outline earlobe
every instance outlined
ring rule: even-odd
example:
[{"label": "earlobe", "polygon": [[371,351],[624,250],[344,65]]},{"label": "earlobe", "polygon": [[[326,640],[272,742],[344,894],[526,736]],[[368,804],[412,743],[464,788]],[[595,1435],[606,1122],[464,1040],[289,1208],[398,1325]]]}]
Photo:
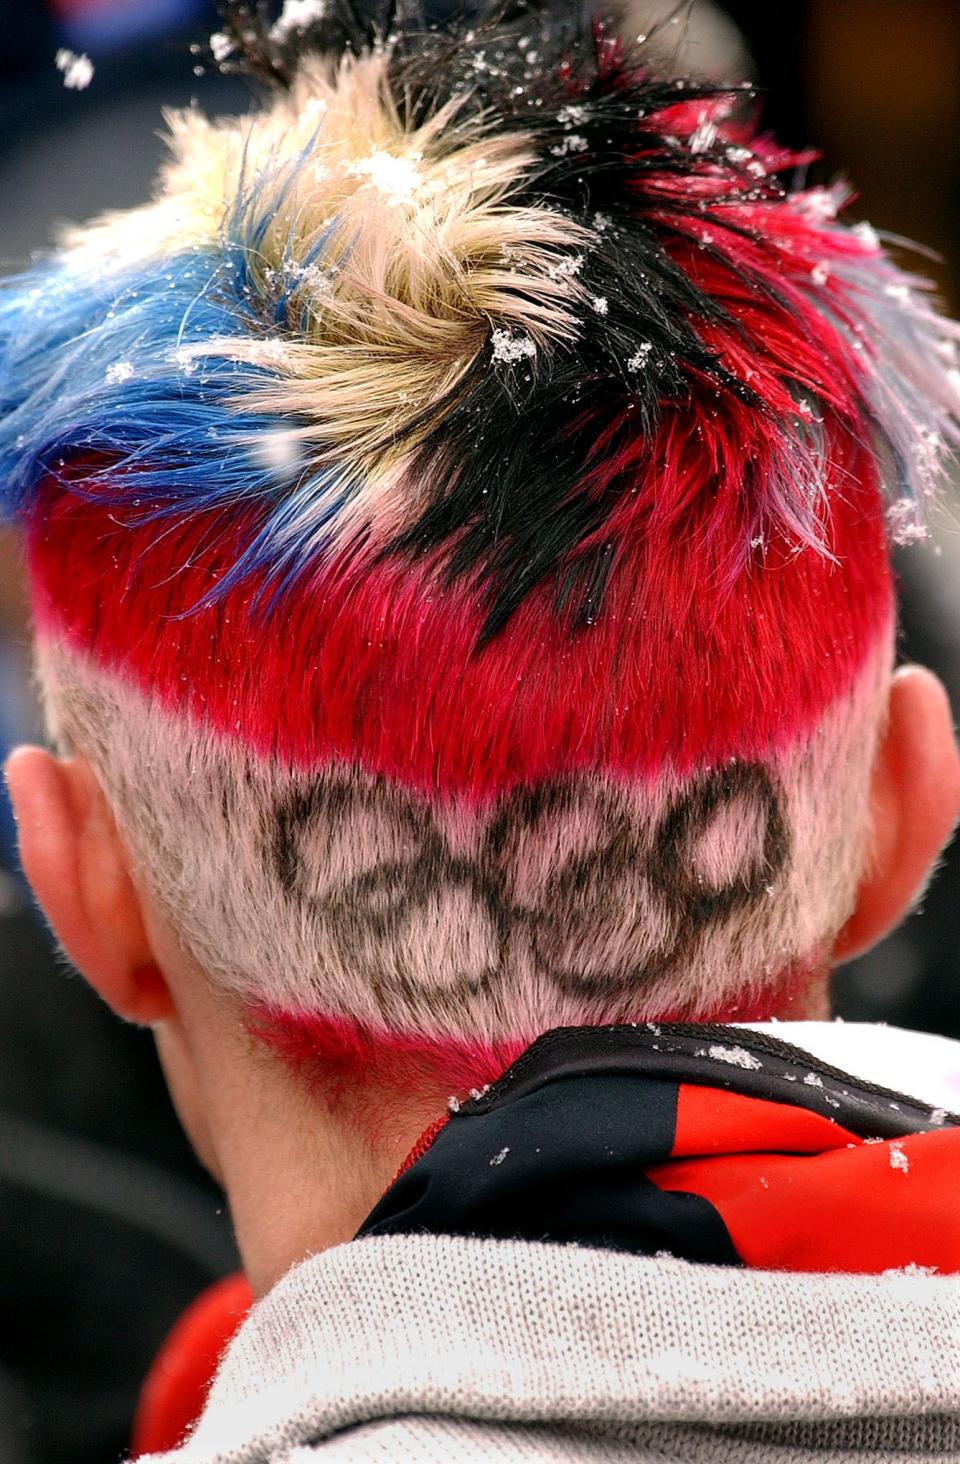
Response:
[{"label": "earlobe", "polygon": [[832,957],[836,963],[854,958],[894,929],[919,899],[938,857],[954,829],[960,807],[960,761],[947,694],[938,679],[923,667],[909,666],[898,671],[891,684],[887,722],[878,747],[871,782],[871,843],[854,911],[836,941]]},{"label": "earlobe", "polygon": [[56,936],[71,961],[114,1010],[126,1019],[146,1024],[164,1020],[172,1013],[171,996],[153,957],[144,928],[139,899],[129,871],[128,860],[111,813],[94,774],[83,758],[58,759],[40,748],[21,747],[7,761],[6,776],[18,828],[21,861],[28,880]]}]

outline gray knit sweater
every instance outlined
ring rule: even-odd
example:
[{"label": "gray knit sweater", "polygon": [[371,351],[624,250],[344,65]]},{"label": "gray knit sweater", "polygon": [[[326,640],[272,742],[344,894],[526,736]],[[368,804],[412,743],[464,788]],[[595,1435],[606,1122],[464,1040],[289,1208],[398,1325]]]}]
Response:
[{"label": "gray knit sweater", "polygon": [[533,1243],[421,1236],[374,1238],[344,1245],[301,1263],[254,1309],[227,1353],[200,1424],[188,1444],[162,1459],[168,1464],[312,1464],[312,1460],[565,1460],[724,1461],[960,1461],[960,1277],[814,1275],[754,1272]]}]

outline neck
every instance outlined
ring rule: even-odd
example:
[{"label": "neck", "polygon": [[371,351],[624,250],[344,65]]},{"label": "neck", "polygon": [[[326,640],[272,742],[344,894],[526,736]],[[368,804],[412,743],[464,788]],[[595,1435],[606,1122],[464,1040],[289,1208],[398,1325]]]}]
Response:
[{"label": "neck", "polygon": [[375,1127],[368,1122],[373,1103],[363,1093],[357,1096],[366,1117],[360,1126],[343,1099],[331,1104],[320,1094],[309,1091],[297,1072],[285,1068],[273,1055],[259,1056],[251,1068],[247,1103],[237,1104],[231,1116],[222,1115],[218,1130],[218,1156],[245,1271],[256,1296],[269,1289],[290,1267],[307,1256],[352,1239],[367,1215],[388,1187],[415,1142],[428,1125],[445,1111],[445,1102],[436,1097],[384,1112]]}]

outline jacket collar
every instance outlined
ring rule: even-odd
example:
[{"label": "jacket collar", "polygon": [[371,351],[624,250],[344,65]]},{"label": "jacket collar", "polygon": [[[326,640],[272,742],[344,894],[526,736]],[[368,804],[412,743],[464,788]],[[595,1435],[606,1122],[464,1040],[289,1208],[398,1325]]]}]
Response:
[{"label": "jacket collar", "polygon": [[897,1092],[861,1081],[766,1033],[723,1026],[654,1023],[635,1026],[558,1029],[539,1038],[496,1083],[457,1108],[416,1154],[361,1227],[359,1236],[424,1233],[563,1242],[642,1255],[669,1254],[686,1260],[777,1269],[871,1271],[910,1266],[938,1272],[960,1272],[960,1233],[951,1192],[960,1163],[960,1119]]}]

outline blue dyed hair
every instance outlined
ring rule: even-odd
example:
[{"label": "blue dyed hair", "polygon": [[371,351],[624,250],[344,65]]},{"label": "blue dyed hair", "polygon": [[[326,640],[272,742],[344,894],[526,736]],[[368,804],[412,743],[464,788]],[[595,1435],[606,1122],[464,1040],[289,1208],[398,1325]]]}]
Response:
[{"label": "blue dyed hair", "polygon": [[348,496],[347,473],[327,466],[317,470],[295,451],[270,460],[261,449],[270,435],[308,425],[257,408],[257,392],[277,377],[268,367],[200,353],[210,341],[234,338],[276,340],[287,321],[289,291],[278,294],[271,325],[256,311],[247,271],[253,240],[225,243],[220,253],[192,252],[125,273],[81,271],[57,259],[0,282],[0,507],[7,516],[28,516],[35,491],[44,478],[60,479],[73,494],[122,503],[136,521],[241,505],[263,506],[263,526],[230,579],[261,566],[284,578],[304,562],[304,545],[289,528],[308,509],[314,548]]}]

